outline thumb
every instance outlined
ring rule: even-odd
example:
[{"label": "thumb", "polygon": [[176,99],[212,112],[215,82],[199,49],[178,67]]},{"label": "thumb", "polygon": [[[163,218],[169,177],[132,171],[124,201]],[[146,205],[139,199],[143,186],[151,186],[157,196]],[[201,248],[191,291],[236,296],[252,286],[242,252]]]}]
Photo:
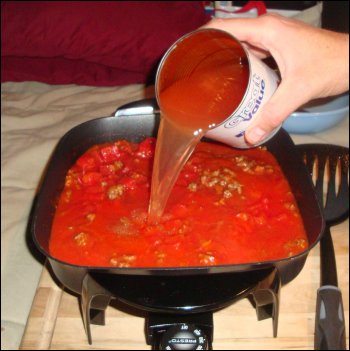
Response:
[{"label": "thumb", "polygon": [[282,80],[282,81],[277,90],[266,104],[261,107],[261,109],[256,118],[246,131],[245,133],[245,137],[248,143],[253,144],[257,144],[268,136],[275,128],[279,127],[286,118],[299,107],[308,101],[309,101],[309,94],[307,94],[304,87],[298,87],[295,81]]}]

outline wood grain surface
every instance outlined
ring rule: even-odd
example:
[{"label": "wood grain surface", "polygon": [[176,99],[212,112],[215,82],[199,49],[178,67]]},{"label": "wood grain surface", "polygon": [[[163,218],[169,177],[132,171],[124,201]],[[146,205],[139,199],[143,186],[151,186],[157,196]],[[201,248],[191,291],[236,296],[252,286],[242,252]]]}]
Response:
[{"label": "wood grain surface", "polygon": [[[77,297],[65,291],[52,278],[46,266],[43,271],[22,341],[20,349],[53,350],[97,349],[106,350],[149,350],[150,346],[146,344],[144,329],[145,320],[143,315],[121,310],[113,306],[109,306],[106,311],[106,326],[91,325],[93,344],[88,344],[81,316]],[[296,278],[281,289],[280,309],[277,339],[272,337],[272,319],[257,321],[255,310],[251,306],[247,299],[242,300],[226,308],[214,313],[214,336],[213,349],[220,350],[250,350],[254,349],[279,350],[293,349],[306,350],[313,349],[316,297],[316,293],[320,279],[320,273],[319,244],[310,253],[304,268]],[[332,235],[336,252],[339,286],[342,291],[346,323],[347,349],[349,346],[349,220],[332,228]]]}]

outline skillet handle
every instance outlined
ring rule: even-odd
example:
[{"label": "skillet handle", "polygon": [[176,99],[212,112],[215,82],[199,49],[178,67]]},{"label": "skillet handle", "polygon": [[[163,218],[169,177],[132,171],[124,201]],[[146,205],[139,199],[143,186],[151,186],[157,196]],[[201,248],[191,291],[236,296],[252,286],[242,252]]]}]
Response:
[{"label": "skillet handle", "polygon": [[325,285],[318,289],[317,294],[315,330],[314,346],[315,350],[346,350],[345,329],[344,313],[341,290],[337,287],[329,285]]},{"label": "skillet handle", "polygon": [[125,104],[119,107],[113,116],[118,117],[124,116],[143,115],[147,115],[160,113],[160,111],[157,102],[155,98],[150,98],[152,99],[144,99]]}]

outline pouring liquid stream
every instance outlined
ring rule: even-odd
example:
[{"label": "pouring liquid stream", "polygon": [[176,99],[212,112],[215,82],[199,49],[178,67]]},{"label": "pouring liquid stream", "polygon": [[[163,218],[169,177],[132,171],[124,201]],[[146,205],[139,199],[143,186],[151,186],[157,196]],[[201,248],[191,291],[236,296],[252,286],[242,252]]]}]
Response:
[{"label": "pouring liquid stream", "polygon": [[240,60],[236,63],[228,62],[208,68],[195,70],[187,77],[179,80],[160,92],[159,97],[162,112],[160,125],[157,138],[155,157],[153,167],[149,213],[148,219],[149,223],[157,223],[164,212],[168,198],[179,174],[200,140],[206,133],[210,129],[222,122],[237,108],[243,97],[247,86],[249,72],[248,63]]}]

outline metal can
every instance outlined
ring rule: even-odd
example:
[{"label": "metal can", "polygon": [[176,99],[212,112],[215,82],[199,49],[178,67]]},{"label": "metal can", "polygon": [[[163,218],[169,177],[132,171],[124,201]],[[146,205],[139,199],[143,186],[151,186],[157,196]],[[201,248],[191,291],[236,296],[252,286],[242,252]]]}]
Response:
[{"label": "metal can", "polygon": [[[208,114],[208,121],[211,117],[216,122],[210,124],[206,130],[205,136],[237,148],[248,148],[259,145],[272,137],[280,127],[276,128],[273,132],[257,145],[252,145],[246,142],[244,134],[248,127],[258,115],[261,108],[275,92],[279,82],[279,78],[275,71],[254,55],[233,36],[225,31],[207,28],[194,31],[183,36],[170,47],[161,60],[156,77],[156,96],[161,111],[163,110],[162,91],[181,80],[186,83],[195,73],[202,72],[221,72],[222,77],[211,87],[205,86],[206,99],[201,101],[203,114]],[[247,67],[247,78],[237,80],[235,84],[239,85],[242,93],[238,96],[233,96],[229,89],[225,90],[225,85],[228,81],[237,78],[224,71],[219,70],[220,64],[233,65],[238,63]],[[216,111],[225,111],[220,115],[215,115],[210,109],[215,101],[229,108],[217,107]],[[181,98],[178,104],[179,111],[187,112],[188,107],[181,106]],[[205,92],[200,90],[207,84],[198,84],[197,96]],[[221,92],[219,97],[217,90]]]}]

